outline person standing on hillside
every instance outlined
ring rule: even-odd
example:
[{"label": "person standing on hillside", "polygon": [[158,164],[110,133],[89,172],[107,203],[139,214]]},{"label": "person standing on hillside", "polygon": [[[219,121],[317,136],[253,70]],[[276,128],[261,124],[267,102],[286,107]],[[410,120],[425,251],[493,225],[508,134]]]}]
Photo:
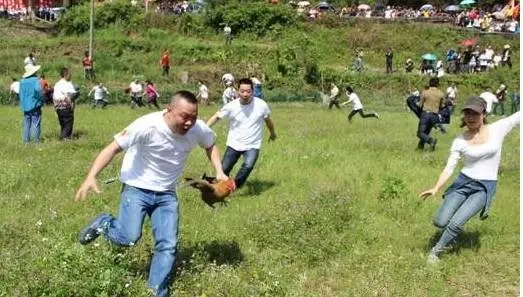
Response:
[{"label": "person standing on hillside", "polygon": [[350,86],[346,86],[346,94],[348,98],[348,100],[341,104],[343,106],[347,104],[352,103],[353,105],[353,109],[348,116],[349,123],[350,122],[352,122],[352,117],[358,114],[363,118],[367,118],[372,117],[379,119],[379,114],[375,112],[369,114],[365,114],[363,111],[363,106],[359,97],[358,96]]},{"label": "person standing on hillside", "polygon": [[507,66],[510,68],[512,68],[511,57],[511,48],[509,44],[505,44],[507,45],[504,45],[504,49],[502,53],[501,67],[502,66]]},{"label": "person standing on hillside", "polygon": [[500,86],[497,90],[495,94],[497,98],[497,102],[493,105],[493,112],[492,110],[493,115],[497,115],[498,113],[497,112],[499,106],[501,109],[501,114],[498,115],[504,116],[505,114],[505,109],[504,107],[506,99],[508,95],[508,91],[507,88],[505,84],[501,84]]},{"label": "person standing on hillside", "polygon": [[455,82],[452,82],[450,86],[446,89],[445,98],[445,105],[448,106],[451,115],[457,103],[457,100],[458,90]]},{"label": "person standing on hillside", "polygon": [[168,50],[166,48],[160,60],[160,65],[162,68],[162,76],[167,77],[169,76],[170,66],[170,55]]},{"label": "person standing on hillside", "polygon": [[243,78],[238,82],[239,92],[239,99],[230,102],[226,104],[207,121],[207,126],[212,127],[219,120],[224,118],[229,120],[229,130],[227,138],[226,149],[222,161],[222,166],[225,174],[228,175],[241,156],[243,156],[243,164],[236,174],[235,179],[236,187],[239,188],[245,183],[256,163],[261,146],[262,141],[263,123],[265,123],[270,133],[269,141],[273,141],[277,138],[273,122],[271,118],[271,112],[266,102],[259,98],[252,96],[253,84],[251,80],[247,78]]},{"label": "person standing on hillside", "polygon": [[198,91],[197,100],[198,98],[201,100],[201,104],[209,105],[210,104],[209,99],[209,92],[207,86],[200,80],[199,82],[198,80],[199,93]]},{"label": "person standing on hillside", "polygon": [[95,79],[94,68],[93,61],[89,51],[85,51],[84,53],[84,57],[82,61],[82,63],[84,71],[84,78],[91,81]]},{"label": "person standing on hillside", "polygon": [[53,102],[61,129],[60,136],[60,140],[71,140],[74,122],[74,114],[75,100],[77,96],[77,92],[70,80],[71,76],[71,71],[67,68],[61,68],[60,73],[61,79],[54,85],[53,98]]},{"label": "person standing on hillside", "polygon": [[439,84],[439,79],[434,77],[429,80],[429,88],[421,93],[421,97],[419,105],[422,111],[418,125],[417,136],[419,138],[418,149],[423,150],[425,145],[426,144],[430,144],[431,150],[435,150],[437,139],[430,136],[430,133],[435,124],[439,122],[439,118],[438,114],[442,107],[443,107],[444,97],[443,93],[437,88]]},{"label": "person standing on hillside", "polygon": [[35,74],[39,71],[40,66],[35,66],[31,64],[25,65],[25,72],[19,86],[20,107],[24,115],[23,134],[23,142],[27,144],[31,141],[31,130],[33,141],[37,142],[37,143],[41,141],[40,134],[41,136],[41,109],[43,105],[42,91],[39,77]]},{"label": "person standing on hillside", "polygon": [[230,45],[229,46],[232,44],[232,40],[233,36],[232,35],[232,31],[231,27],[227,24],[226,23],[223,31],[226,39],[226,45]]},{"label": "person standing on hillside", "polygon": [[388,74],[393,72],[393,52],[391,48],[390,47],[387,49],[386,56],[386,73],[388,73]]},{"label": "person standing on hillside", "polygon": [[433,188],[423,191],[419,196],[424,199],[436,195],[452,175],[459,160],[463,159],[464,165],[459,175],[454,182],[443,194],[443,201],[433,221],[435,226],[443,230],[441,237],[431,250],[427,260],[430,265],[439,261],[439,256],[445,249],[462,231],[465,224],[479,212],[481,220],[487,219],[497,186],[498,173],[501,157],[502,144],[506,135],[514,128],[520,124],[520,116],[519,112],[491,124],[486,124],[487,115],[486,110],[486,103],[481,97],[471,97],[463,109],[462,127],[467,127],[466,131],[461,135],[455,138],[450,149],[450,155],[446,165]]},{"label": "person standing on hillside", "polygon": [[217,180],[229,180],[222,170],[219,151],[215,144],[217,135],[202,121],[197,119],[198,115],[197,98],[189,91],[177,91],[166,109],[140,117],[115,136],[113,141],[100,152],[94,161],[85,179],[76,194],[75,201],[83,201],[90,191],[101,193],[96,179],[100,172],[121,152],[125,151],[120,173],[122,188],[120,192],[120,207],[118,218],[106,213],[100,214],[79,233],[79,242],[83,245],[90,244],[102,234],[108,242],[118,246],[129,247],[134,246],[141,237],[145,214],[149,216],[155,243],[148,276],[148,286],[156,297],[170,297],[169,290],[171,271],[176,261],[179,229],[179,204],[175,186],[184,169],[188,157],[193,148],[200,146],[205,150],[207,157],[214,168]]}]

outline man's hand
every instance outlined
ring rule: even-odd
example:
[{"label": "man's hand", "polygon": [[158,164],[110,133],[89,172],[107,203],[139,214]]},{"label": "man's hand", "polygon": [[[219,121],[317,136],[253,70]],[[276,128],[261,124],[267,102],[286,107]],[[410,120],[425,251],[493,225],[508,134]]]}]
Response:
[{"label": "man's hand", "polygon": [[426,190],[419,194],[419,198],[422,198],[422,200],[425,200],[430,197],[434,196],[437,192],[437,190],[433,188],[432,189]]},{"label": "man's hand", "polygon": [[269,141],[275,141],[277,139],[277,135],[275,133],[271,133],[273,134],[270,134]]},{"label": "man's hand", "polygon": [[75,201],[81,201],[85,200],[88,193],[91,190],[96,193],[101,193],[101,192],[98,186],[95,178],[92,178],[88,177],[82,184],[77,192],[75,196]]},{"label": "man's hand", "polygon": [[216,175],[216,179],[221,181],[225,181],[229,179],[229,177],[223,172],[217,172]]}]

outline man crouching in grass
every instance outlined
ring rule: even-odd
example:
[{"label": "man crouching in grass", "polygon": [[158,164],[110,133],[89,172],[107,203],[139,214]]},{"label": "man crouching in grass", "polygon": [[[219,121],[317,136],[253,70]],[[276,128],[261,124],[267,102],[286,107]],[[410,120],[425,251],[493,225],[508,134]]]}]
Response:
[{"label": "man crouching in grass", "polygon": [[79,240],[82,245],[89,244],[102,234],[109,242],[121,246],[132,246],[140,239],[145,213],[150,217],[155,244],[155,250],[151,261],[148,285],[157,297],[169,297],[169,281],[175,258],[178,236],[179,209],[177,195],[173,189],[184,168],[189,153],[197,144],[205,149],[208,157],[216,172],[216,177],[221,180],[229,179],[223,172],[218,149],[215,145],[216,135],[203,121],[197,119],[198,113],[197,98],[189,91],[180,91],[175,94],[166,110],[156,112],[140,117],[121,132],[115,135],[113,140],[96,158],[85,180],[76,194],[76,201],[83,201],[90,190],[100,194],[96,179],[97,175],[105,168],[118,153],[126,150],[119,178],[122,183],[120,198],[120,207],[118,217],[102,213],[80,232]]}]

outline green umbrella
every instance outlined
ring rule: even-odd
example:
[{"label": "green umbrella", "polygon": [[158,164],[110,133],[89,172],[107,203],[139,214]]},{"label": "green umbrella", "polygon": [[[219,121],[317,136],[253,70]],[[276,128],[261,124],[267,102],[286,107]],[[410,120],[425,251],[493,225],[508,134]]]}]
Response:
[{"label": "green umbrella", "polygon": [[437,56],[431,53],[426,53],[428,54],[424,54],[422,57],[424,60],[435,61],[437,60]]},{"label": "green umbrella", "polygon": [[459,5],[461,6],[472,5],[476,3],[476,1],[474,0],[465,0],[461,1]]}]

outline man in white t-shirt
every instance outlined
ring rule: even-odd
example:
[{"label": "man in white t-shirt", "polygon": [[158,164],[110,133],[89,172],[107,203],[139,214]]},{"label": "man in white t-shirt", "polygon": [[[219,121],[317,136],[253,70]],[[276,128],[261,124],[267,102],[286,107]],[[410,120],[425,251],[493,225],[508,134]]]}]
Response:
[{"label": "man in white t-shirt", "polygon": [[60,72],[61,78],[54,86],[53,90],[53,102],[57,115],[61,129],[60,136],[61,140],[72,138],[72,134],[74,122],[74,114],[75,100],[77,96],[77,92],[74,86],[70,80],[71,76],[71,71],[67,68],[62,68]]},{"label": "man in white t-shirt", "polygon": [[100,194],[96,179],[98,175],[120,152],[125,151],[119,179],[123,184],[120,194],[120,208],[118,218],[108,214],[101,214],[80,232],[79,240],[81,244],[89,244],[102,234],[109,242],[121,246],[133,246],[140,239],[145,215],[149,215],[155,242],[155,249],[149,272],[148,285],[157,297],[169,297],[169,280],[175,259],[178,240],[179,212],[178,198],[174,187],[182,173],[190,152],[196,146],[202,147],[215,170],[217,179],[228,180],[222,169],[218,150],[215,144],[215,133],[202,121],[197,119],[198,113],[197,99],[194,94],[187,91],[179,91],[173,97],[167,109],[140,117],[121,132],[115,135],[113,141],[101,151],[95,160],[86,178],[76,194],[75,201],[83,201],[90,190]]},{"label": "man in white t-shirt", "polygon": [[209,92],[207,87],[202,81],[198,81],[199,91],[199,92],[197,96],[201,101],[202,105],[203,104],[209,105]]},{"label": "man in white t-shirt", "polygon": [[10,86],[9,96],[9,100],[11,103],[11,101],[15,104],[17,104],[19,100],[20,83],[16,78],[12,78],[12,82]]},{"label": "man in white t-shirt", "polygon": [[450,112],[452,113],[455,106],[457,102],[457,98],[458,90],[456,85],[457,84],[453,82],[446,90],[445,97],[445,105],[450,107]]},{"label": "man in white t-shirt", "polygon": [[131,108],[135,108],[136,106],[141,107],[145,107],[145,105],[142,100],[144,93],[144,89],[142,83],[138,80],[140,79],[135,79],[130,83],[129,88],[131,99]]},{"label": "man in white t-shirt", "polygon": [[211,127],[219,120],[224,118],[229,120],[229,130],[226,143],[227,147],[222,160],[222,166],[226,175],[228,175],[240,157],[243,156],[243,163],[241,167],[238,171],[235,178],[236,187],[239,188],[245,183],[249,175],[253,169],[257,160],[262,141],[263,125],[264,121],[270,133],[269,141],[276,140],[276,135],[273,122],[270,116],[271,112],[266,102],[261,99],[252,96],[253,84],[249,78],[244,78],[239,81],[239,99],[229,102],[224,106],[207,121],[207,125]]},{"label": "man in white t-shirt", "polygon": [[480,94],[479,97],[486,101],[486,113],[489,114],[490,114],[492,110],[493,104],[498,102],[498,100],[495,94],[493,93],[492,92],[490,88],[487,88],[486,91]]},{"label": "man in white t-shirt", "polygon": [[108,102],[106,98],[106,96],[110,94],[108,90],[103,84],[103,83],[100,82],[92,88],[88,95],[90,97],[93,92],[94,94],[92,108],[96,108],[97,105],[101,105],[103,109],[107,106]]}]

